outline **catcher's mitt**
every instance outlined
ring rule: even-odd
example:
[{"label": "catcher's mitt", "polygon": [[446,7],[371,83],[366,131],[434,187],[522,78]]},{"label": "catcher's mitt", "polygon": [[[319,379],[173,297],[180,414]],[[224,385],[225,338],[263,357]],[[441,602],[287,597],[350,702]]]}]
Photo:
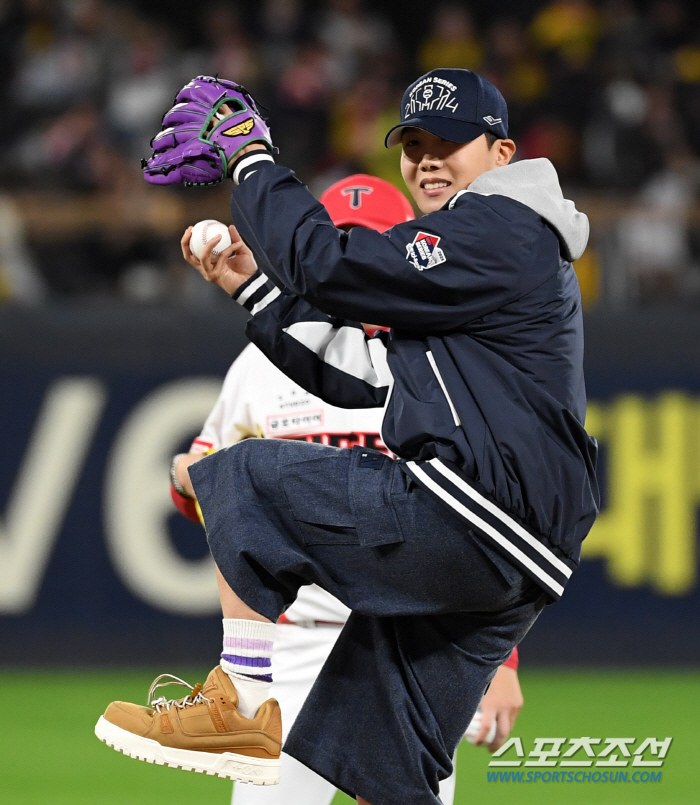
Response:
[{"label": "catcher's mitt", "polygon": [[[256,142],[264,144],[269,151],[274,152],[269,129],[253,98],[241,85],[217,77],[199,76],[185,86],[176,96],[174,106],[164,115],[162,131],[152,139],[153,156],[142,162],[144,177],[151,184],[183,184],[187,186],[206,186],[220,183],[228,174],[228,165],[232,157],[248,144]],[[225,104],[232,112],[224,114],[220,111]]]}]

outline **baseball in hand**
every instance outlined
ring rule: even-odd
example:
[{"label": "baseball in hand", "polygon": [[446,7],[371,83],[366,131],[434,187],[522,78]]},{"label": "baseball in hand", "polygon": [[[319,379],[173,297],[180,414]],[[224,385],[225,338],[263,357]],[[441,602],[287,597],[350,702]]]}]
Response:
[{"label": "baseball in hand", "polygon": [[202,253],[204,246],[217,236],[221,234],[221,240],[217,243],[215,248],[212,253],[212,257],[215,258],[224,250],[231,245],[231,239],[229,231],[226,225],[216,220],[203,220],[196,224],[193,228],[190,240],[190,250],[197,258],[201,259]]},{"label": "baseball in hand", "polygon": [[[478,709],[473,718],[464,736],[467,741],[473,744],[475,741],[481,728],[482,718],[482,711]],[[495,717],[484,741],[486,745],[490,744],[495,738],[497,727],[496,720]]]}]

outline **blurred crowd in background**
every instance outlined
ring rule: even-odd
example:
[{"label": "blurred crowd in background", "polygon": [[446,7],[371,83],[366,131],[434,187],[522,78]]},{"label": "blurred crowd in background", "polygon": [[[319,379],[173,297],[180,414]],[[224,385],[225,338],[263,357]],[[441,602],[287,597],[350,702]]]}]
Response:
[{"label": "blurred crowd in background", "polygon": [[423,71],[446,66],[474,69],[494,81],[507,99],[518,158],[547,157],[555,164],[567,194],[591,217],[592,245],[577,266],[586,306],[700,305],[700,4],[675,0],[556,0],[540,3],[437,2],[423,5],[419,20],[389,0],[267,0],[199,3],[195,15],[173,13],[181,3],[140,3],[115,0],[0,0],[0,299],[37,304],[68,297],[95,300],[124,297],[139,302],[174,301],[205,305],[218,298],[182,261],[178,240],[186,225],[206,217],[227,218],[228,185],[210,189],[152,188],[142,180],[139,164],[179,88],[197,74],[218,74],[244,84],[268,109],[280,162],[292,168],[317,194],[340,177],[358,171],[380,175],[405,190],[398,169],[398,152],[383,147],[384,132],[398,120],[398,104],[404,87]]}]

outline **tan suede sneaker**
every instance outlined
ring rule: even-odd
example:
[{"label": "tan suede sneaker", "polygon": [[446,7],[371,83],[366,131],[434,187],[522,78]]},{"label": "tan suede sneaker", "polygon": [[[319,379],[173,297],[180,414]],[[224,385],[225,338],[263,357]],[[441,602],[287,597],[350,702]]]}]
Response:
[{"label": "tan suede sneaker", "polygon": [[[193,687],[182,680],[169,674],[163,674],[154,681],[149,692],[147,707],[125,702],[112,702],[98,722],[94,730],[98,738],[116,750],[136,759],[259,785],[273,785],[279,782],[280,757],[282,733],[280,708],[276,700],[270,699],[263,703],[252,720],[245,718],[237,709],[238,695],[228,675],[218,666],[211,671],[203,688],[199,683]],[[191,692],[182,699],[153,698],[157,688],[173,684],[185,685]]]}]

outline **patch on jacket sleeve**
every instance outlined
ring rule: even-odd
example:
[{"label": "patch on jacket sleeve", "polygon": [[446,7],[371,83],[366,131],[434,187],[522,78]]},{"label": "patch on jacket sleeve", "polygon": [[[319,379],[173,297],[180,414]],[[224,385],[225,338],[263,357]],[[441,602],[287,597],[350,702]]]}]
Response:
[{"label": "patch on jacket sleeve", "polygon": [[406,246],[407,252],[407,259],[414,267],[420,271],[432,268],[447,261],[443,250],[439,248],[440,237],[423,231],[419,231],[412,242]]}]

